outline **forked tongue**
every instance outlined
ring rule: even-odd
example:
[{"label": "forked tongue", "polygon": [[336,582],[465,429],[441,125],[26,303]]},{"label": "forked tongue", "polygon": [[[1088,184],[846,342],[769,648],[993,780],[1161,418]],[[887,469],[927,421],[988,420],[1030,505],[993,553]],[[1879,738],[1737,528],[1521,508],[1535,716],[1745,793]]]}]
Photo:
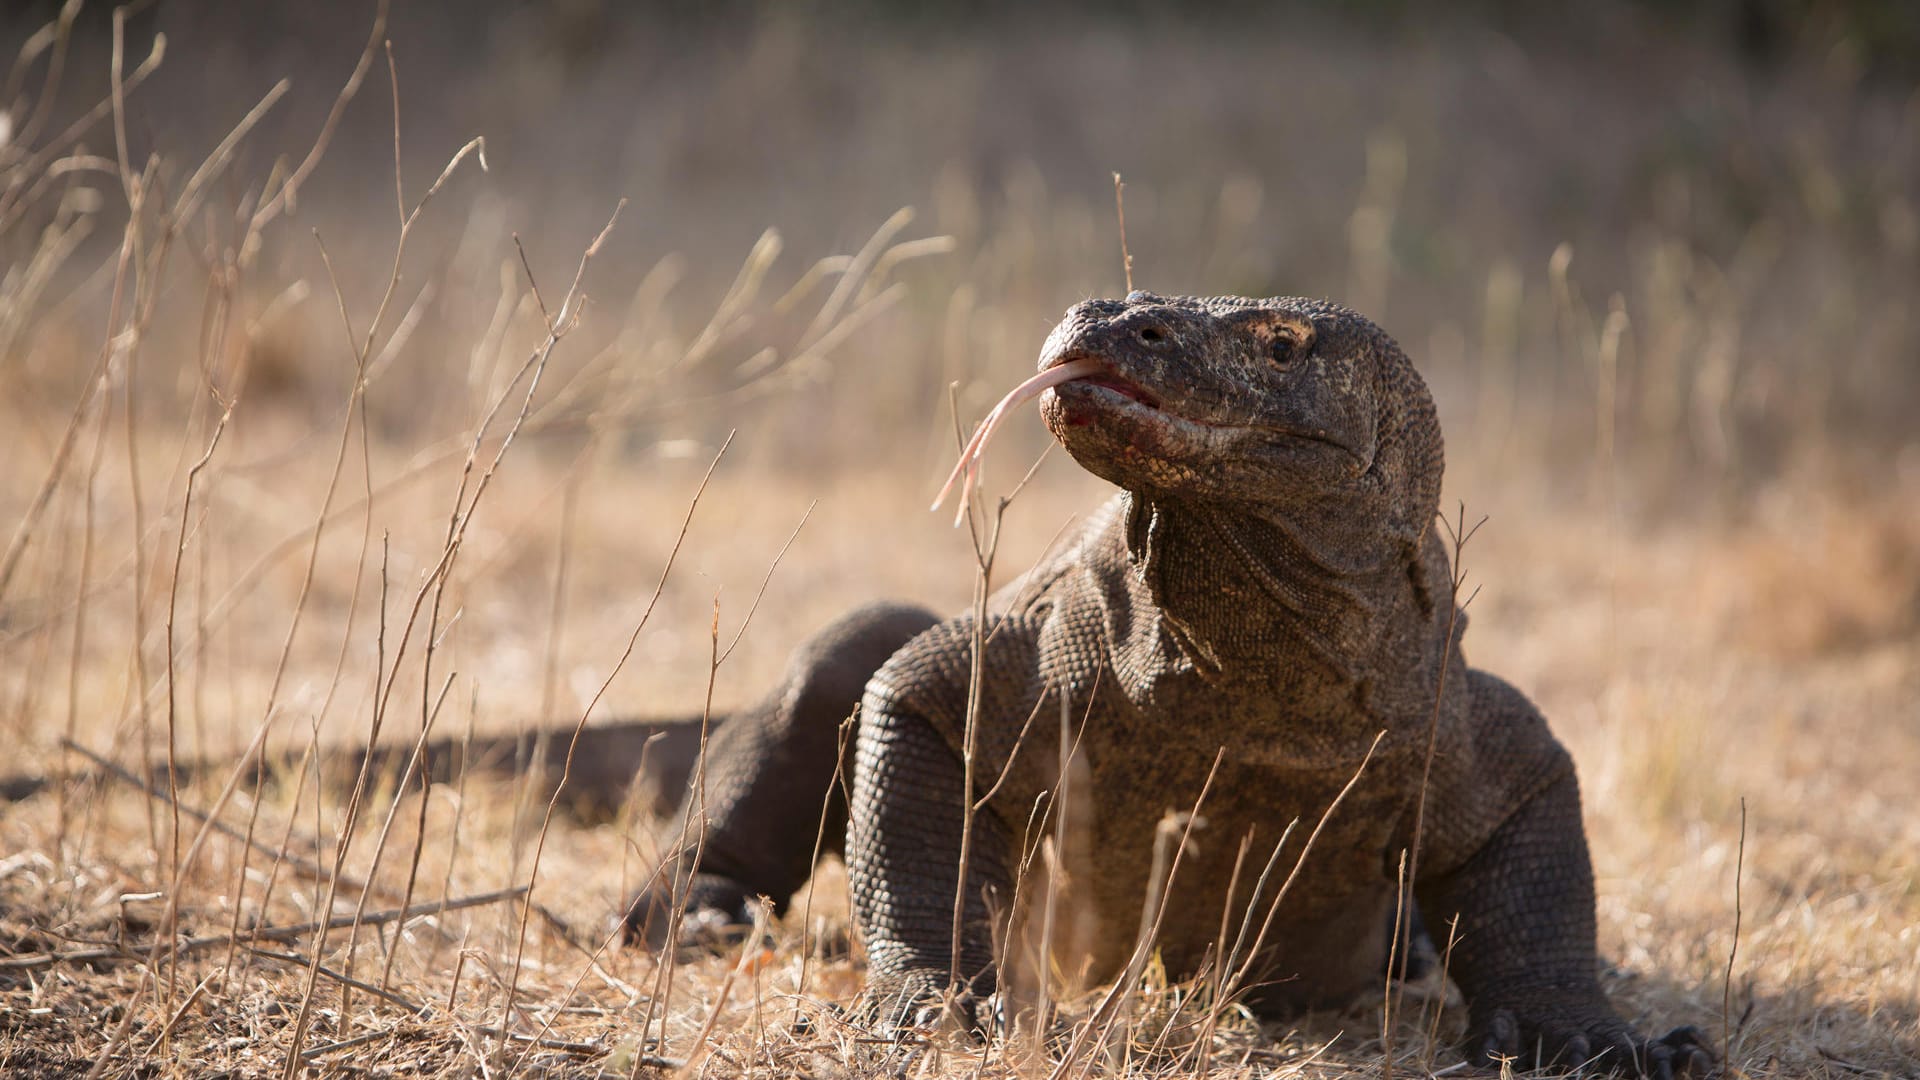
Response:
[{"label": "forked tongue", "polygon": [[954,525],[958,526],[963,521],[970,498],[979,481],[980,465],[987,444],[1007,415],[1020,406],[1050,388],[1073,380],[1097,374],[1102,370],[1100,363],[1091,359],[1077,359],[1048,368],[1019,385],[995,405],[978,427],[962,451],[959,460],[929,510],[938,511],[959,482],[959,499]]}]

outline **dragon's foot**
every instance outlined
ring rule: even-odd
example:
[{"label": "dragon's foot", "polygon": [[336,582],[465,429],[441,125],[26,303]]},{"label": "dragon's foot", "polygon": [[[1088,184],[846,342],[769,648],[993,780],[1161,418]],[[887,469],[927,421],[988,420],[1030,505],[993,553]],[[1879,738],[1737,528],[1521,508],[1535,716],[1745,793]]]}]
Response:
[{"label": "dragon's foot", "polygon": [[961,1032],[976,1038],[983,1036],[979,1016],[979,999],[964,986],[949,992],[948,972],[929,969],[914,969],[897,973],[873,972],[856,1010],[884,1037],[899,1038],[916,1033],[926,1034],[946,1030]]},{"label": "dragon's foot", "polygon": [[693,878],[686,891],[684,913],[676,927],[674,923],[675,899],[665,887],[643,888],[629,903],[621,919],[621,939],[629,945],[640,944],[657,951],[665,948],[670,941],[682,948],[714,948],[734,944],[749,935],[753,921],[754,896],[744,885],[722,875],[700,874]]},{"label": "dragon's foot", "polygon": [[1475,1013],[1465,1046],[1468,1057],[1478,1065],[1495,1066],[1506,1060],[1523,1067],[1620,1074],[1666,1080],[1679,1076],[1706,1077],[1716,1062],[1697,1028],[1683,1026],[1657,1039],[1646,1039],[1614,1014],[1604,1002],[1582,998],[1568,1000],[1551,998]]}]

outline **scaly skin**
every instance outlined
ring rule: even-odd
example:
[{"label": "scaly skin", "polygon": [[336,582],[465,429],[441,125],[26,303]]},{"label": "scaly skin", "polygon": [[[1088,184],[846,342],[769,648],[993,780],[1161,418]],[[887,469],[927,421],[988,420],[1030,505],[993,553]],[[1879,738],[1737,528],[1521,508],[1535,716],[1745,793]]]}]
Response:
[{"label": "scaly skin", "polygon": [[863,687],[877,668],[916,635],[939,622],[933,613],[906,605],[874,603],[841,617],[796,648],[780,681],[762,701],[729,717],[708,739],[706,768],[693,770],[669,837],[684,844],[659,875],[632,898],[622,915],[624,938],[660,947],[668,940],[673,896],[684,891],[688,910],[710,921],[752,922],[748,905],[756,896],[768,896],[779,910],[811,874],[816,839],[823,853],[841,853],[847,829],[846,789],[852,769],[842,770],[840,725],[855,713]]},{"label": "scaly skin", "polygon": [[[974,792],[967,796],[962,761],[973,629],[968,616],[939,624],[892,653],[867,684],[861,706],[847,862],[871,968],[869,1002],[895,1017],[940,999],[955,968],[974,995],[994,989],[993,947],[1018,886],[1015,869],[1051,821],[1060,739],[1020,737],[1030,715],[1052,730],[1062,695],[1079,731],[1067,868],[1078,942],[1095,975],[1118,975],[1134,945],[1162,814],[1192,806],[1218,750],[1225,750],[1195,846],[1182,856],[1157,944],[1170,972],[1194,972],[1213,949],[1242,837],[1262,862],[1289,821],[1317,822],[1380,734],[1376,754],[1326,825],[1252,964],[1253,1004],[1267,1012],[1340,1002],[1376,986],[1386,960],[1398,858],[1411,844],[1431,731],[1435,748],[1413,893],[1430,927],[1458,923],[1450,970],[1470,1005],[1468,1057],[1570,1067],[1583,1063],[1663,1077],[1712,1066],[1691,1028],[1647,1041],[1616,1016],[1597,985],[1592,879],[1572,763],[1531,703],[1496,677],[1467,667],[1457,641],[1467,619],[1451,609],[1447,553],[1433,529],[1443,468],[1441,436],[1428,390],[1396,343],[1359,314],[1319,301],[1168,298],[1141,294],[1076,305],[1045,342],[1040,367],[1091,358],[1109,374],[1061,384],[1040,398],[1045,424],[1079,464],[1123,490],[1062,552],[999,594],[986,649]],[[735,904],[755,891],[783,897],[806,875],[805,851],[765,849],[745,859],[712,841],[810,817],[835,761],[822,732],[770,708],[756,753],[807,741],[816,776],[788,768],[708,819],[710,877],[695,879],[694,903]],[[976,825],[959,962],[951,954],[963,801],[994,791]],[[724,786],[770,770],[718,759]],[[1250,872],[1230,899],[1247,908]]]},{"label": "scaly skin", "polygon": [[[998,594],[990,618],[972,794],[962,764],[973,623],[891,604],[860,608],[803,644],[769,698],[715,728],[706,766],[680,802],[686,847],[624,913],[628,937],[663,944],[675,894],[702,920],[741,921],[753,895],[782,901],[805,881],[825,806],[824,851],[844,850],[870,966],[869,1007],[886,1019],[906,1018],[945,998],[957,970],[962,1001],[992,992],[998,970],[1031,966],[1032,927],[1011,901],[1041,896],[1042,882],[1015,880],[1041,835],[1059,830],[1067,893],[1055,946],[1063,969],[1118,976],[1135,945],[1162,815],[1192,806],[1218,753],[1221,761],[1195,838],[1181,857],[1155,944],[1172,974],[1196,971],[1211,955],[1223,908],[1265,919],[1272,892],[1251,897],[1251,870],[1229,889],[1242,839],[1258,866],[1290,822],[1317,823],[1379,735],[1378,749],[1324,828],[1250,964],[1243,990],[1266,1013],[1337,1003],[1376,989],[1386,961],[1399,857],[1411,846],[1430,733],[1435,746],[1413,891],[1428,926],[1455,926],[1449,969],[1469,1003],[1468,1058],[1669,1075],[1710,1070],[1713,1059],[1689,1027],[1648,1041],[1613,1013],[1597,983],[1592,883],[1573,764],[1530,702],[1495,676],[1467,667],[1457,641],[1467,619],[1450,608],[1448,555],[1433,530],[1443,465],[1441,438],[1428,390],[1396,343],[1360,315],[1320,301],[1168,298],[1139,294],[1076,305],[1045,342],[1039,365],[1094,360],[1106,374],[1060,384],[1040,398],[1046,425],[1080,465],[1123,489],[1062,551]],[[651,741],[649,779],[667,790],[685,783],[695,728],[634,722],[587,730],[567,797],[613,806]],[[517,738],[435,748],[434,774],[465,758],[558,759],[571,732],[559,731],[540,749]],[[958,964],[951,953],[964,802],[992,793],[975,824]],[[840,790],[841,723],[858,707],[850,819]],[[1062,760],[1061,700],[1072,723],[1071,796],[1053,806]],[[37,777],[0,782],[4,799],[37,791]],[[1284,865],[1299,856],[1304,828],[1279,853]]]},{"label": "scaly skin", "polygon": [[[1456,928],[1449,969],[1469,1003],[1468,1058],[1669,1075],[1710,1070],[1713,1059],[1689,1027],[1649,1041],[1615,1015],[1597,984],[1592,880],[1573,765],[1532,704],[1497,677],[1467,667],[1457,641],[1467,618],[1450,607],[1448,555],[1433,530],[1443,465],[1441,437],[1427,388],[1396,344],[1359,314],[1320,301],[1169,298],[1140,294],[1076,305],[1045,342],[1039,366],[1092,360],[1106,373],[1060,384],[1040,398],[1044,422],[1079,464],[1123,489],[1062,551],[996,596],[987,641],[973,793],[962,763],[973,625],[904,606],[874,604],[837,621],[803,645],[769,698],[715,728],[706,766],[680,802],[686,847],[624,913],[629,938],[664,944],[674,895],[704,920],[743,920],[753,895],[784,901],[807,877],[825,805],[824,851],[844,850],[870,966],[869,1007],[886,1019],[906,1018],[944,999],[957,970],[962,1001],[992,992],[998,971],[1031,967],[1032,925],[1022,920],[1044,885],[1015,878],[1042,835],[1059,831],[1067,891],[1055,949],[1063,969],[1118,976],[1135,945],[1162,815],[1192,806],[1218,753],[1221,764],[1167,898],[1156,947],[1172,974],[1196,971],[1211,955],[1223,908],[1265,919],[1272,893],[1251,896],[1251,869],[1229,888],[1243,838],[1257,867],[1293,820],[1304,825],[1278,856],[1288,866],[1378,735],[1375,754],[1326,824],[1250,964],[1243,990],[1266,1013],[1345,1001],[1375,989],[1386,962],[1400,854],[1411,847],[1430,734],[1435,746],[1413,891],[1427,926]],[[568,798],[615,805],[650,741],[649,780],[668,789],[685,783],[696,728],[633,722],[587,731]],[[992,793],[975,824],[958,964],[951,953],[964,802]],[[538,749],[514,738],[473,745],[471,758],[558,759],[570,730]],[[850,819],[841,793],[841,723],[858,707]],[[1072,747],[1070,797],[1053,806],[1064,742]],[[440,744],[431,768],[441,774],[466,748]],[[0,798],[31,795],[38,778],[12,778]],[[1072,739],[1055,736],[1063,697]]]}]

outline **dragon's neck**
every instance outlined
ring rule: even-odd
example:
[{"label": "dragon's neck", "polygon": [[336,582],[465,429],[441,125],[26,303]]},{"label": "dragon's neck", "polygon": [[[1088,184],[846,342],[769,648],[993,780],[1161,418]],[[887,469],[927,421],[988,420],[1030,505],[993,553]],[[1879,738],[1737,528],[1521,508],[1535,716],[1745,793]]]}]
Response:
[{"label": "dragon's neck", "polygon": [[1157,617],[1152,633],[1165,635],[1199,676],[1297,695],[1305,691],[1345,700],[1361,697],[1393,712],[1426,694],[1432,667],[1425,640],[1430,610],[1420,593],[1424,572],[1418,551],[1408,551],[1385,530],[1366,524],[1364,505],[1343,504],[1338,494],[1315,502],[1311,517],[1287,518],[1213,503],[1174,502],[1129,495],[1123,524],[1133,610],[1149,602]]}]

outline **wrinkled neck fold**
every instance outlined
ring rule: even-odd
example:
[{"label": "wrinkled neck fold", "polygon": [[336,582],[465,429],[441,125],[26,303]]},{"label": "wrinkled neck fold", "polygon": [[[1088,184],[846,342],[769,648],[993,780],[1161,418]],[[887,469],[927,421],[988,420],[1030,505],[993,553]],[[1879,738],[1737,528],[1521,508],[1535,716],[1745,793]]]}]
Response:
[{"label": "wrinkled neck fold", "polygon": [[1230,506],[1215,502],[1181,502],[1130,495],[1126,523],[1129,561],[1135,578],[1197,670],[1218,677],[1272,681],[1272,656],[1312,655],[1341,679],[1351,682],[1370,670],[1383,624],[1402,614],[1411,599],[1407,559],[1387,531],[1369,521],[1367,500],[1361,495],[1329,494],[1292,513],[1265,506]]}]

